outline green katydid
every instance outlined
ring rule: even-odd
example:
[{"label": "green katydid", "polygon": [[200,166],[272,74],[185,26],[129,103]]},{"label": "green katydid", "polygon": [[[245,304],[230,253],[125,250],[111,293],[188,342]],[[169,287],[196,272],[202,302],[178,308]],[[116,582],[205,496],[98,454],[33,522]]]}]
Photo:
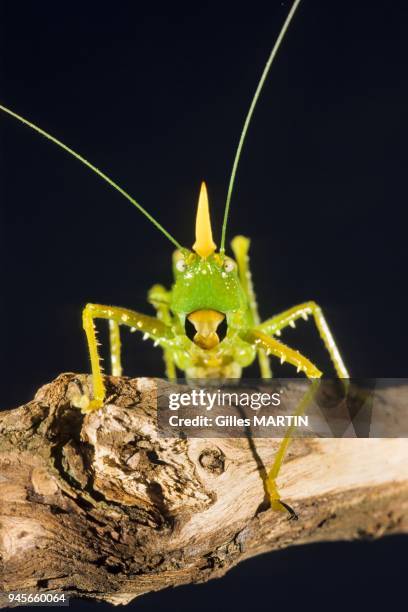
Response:
[{"label": "green katydid", "polygon": [[[93,379],[93,399],[84,396],[78,399],[78,407],[87,412],[101,408],[105,398],[105,387],[100,361],[94,321],[100,318],[109,320],[112,375],[122,375],[121,356],[120,326],[124,325],[140,332],[163,350],[167,378],[175,380],[177,369],[184,371],[187,378],[196,379],[216,378],[221,379],[239,378],[243,369],[258,358],[262,378],[271,378],[269,356],[288,362],[311,379],[318,379],[323,374],[308,358],[277,340],[284,328],[294,326],[298,319],[312,316],[333,363],[338,376],[343,379],[349,377],[348,373],[320,307],[312,301],[301,304],[262,322],[259,316],[250,274],[248,253],[250,240],[243,236],[236,236],[231,242],[234,259],[225,254],[226,230],[231,198],[240,156],[250,122],[259,96],[274,59],[300,1],[295,0],[274,45],[259,82],[244,124],[234,160],[227,196],[219,252],[213,240],[206,185],[202,183],[198,202],[195,243],[191,249],[182,247],[161,224],[113,180],[72,149],[42,129],[4,106],[0,106],[2,110],[53,142],[87,166],[138,208],[177,248],[173,256],[174,283],[169,291],[160,285],[154,285],[149,292],[148,299],[158,313],[155,317],[118,307],[95,304],[87,304],[83,312],[83,324],[89,348]],[[266,482],[273,509],[289,509],[280,499],[276,481],[290,438],[289,431],[278,451]],[[219,328],[222,323],[227,325],[226,337],[220,338]],[[191,340],[186,333],[186,325],[194,326],[194,335]],[[303,410],[308,400],[305,396],[297,411]]]}]

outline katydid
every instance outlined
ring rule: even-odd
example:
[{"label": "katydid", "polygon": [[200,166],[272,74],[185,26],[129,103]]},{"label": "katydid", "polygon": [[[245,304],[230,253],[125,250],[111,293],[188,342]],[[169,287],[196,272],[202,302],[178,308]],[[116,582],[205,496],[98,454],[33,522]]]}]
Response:
[{"label": "katydid", "polygon": [[[113,180],[72,149],[39,127],[4,106],[0,106],[2,110],[53,142],[87,166],[139,209],[176,248],[173,257],[174,283],[169,290],[157,283],[149,290],[148,299],[156,311],[156,316],[149,316],[125,308],[88,303],[83,312],[83,325],[88,343],[93,379],[93,397],[82,396],[77,403],[84,413],[103,408],[105,397],[105,387],[98,349],[95,320],[100,318],[109,320],[111,367],[113,376],[122,375],[120,327],[124,325],[143,334],[144,339],[150,339],[163,350],[166,374],[169,379],[177,378],[177,369],[183,371],[188,379],[234,379],[240,377],[243,369],[258,359],[261,377],[267,379],[271,377],[270,357],[278,358],[282,363],[286,361],[311,379],[318,379],[323,374],[308,358],[278,340],[282,330],[289,326],[294,327],[297,320],[312,317],[333,363],[338,376],[346,380],[349,376],[331,332],[319,306],[313,301],[302,303],[264,321],[260,320],[249,267],[248,253],[250,242],[245,236],[237,236],[230,242],[234,259],[225,253],[226,228],[237,168],[248,128],[259,96],[274,59],[300,1],[295,0],[271,52],[259,82],[244,124],[235,157],[229,184],[219,251],[213,238],[206,184],[202,182],[199,194],[195,232],[195,241],[191,249],[184,247],[146,210]],[[279,448],[265,484],[274,510],[290,509],[281,499],[275,483],[291,436],[289,431]],[[304,397],[297,411],[303,411],[310,398]],[[185,333],[188,325],[194,330],[191,338]],[[220,327],[226,324],[225,337],[221,337]]]}]

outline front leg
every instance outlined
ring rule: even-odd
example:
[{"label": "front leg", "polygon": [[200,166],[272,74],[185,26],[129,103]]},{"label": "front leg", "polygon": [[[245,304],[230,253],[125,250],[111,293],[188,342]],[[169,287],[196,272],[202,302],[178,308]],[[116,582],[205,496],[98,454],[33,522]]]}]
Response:
[{"label": "front leg", "polygon": [[258,326],[257,329],[268,335],[280,335],[281,330],[288,326],[295,327],[295,322],[302,317],[306,321],[310,315],[312,315],[319,333],[328,352],[339,378],[348,379],[349,375],[327,322],[320,307],[313,301],[309,301],[289,309],[267,320]]},{"label": "front leg", "polygon": [[89,412],[98,409],[103,406],[106,391],[103,379],[94,320],[98,318],[107,319],[115,324],[111,332],[111,347],[118,346],[119,325],[125,325],[143,333],[164,347],[169,346],[172,336],[170,328],[164,323],[154,317],[149,316],[127,309],[96,304],[87,304],[83,311],[83,326],[87,338],[93,378],[93,387],[94,397],[91,401],[87,396],[82,396],[75,404],[85,412]]}]

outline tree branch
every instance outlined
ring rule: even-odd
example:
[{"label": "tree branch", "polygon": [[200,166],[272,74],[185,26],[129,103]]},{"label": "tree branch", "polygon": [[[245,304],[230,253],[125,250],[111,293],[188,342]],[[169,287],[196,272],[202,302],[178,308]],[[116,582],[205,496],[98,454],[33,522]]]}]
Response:
[{"label": "tree branch", "polygon": [[[70,404],[74,395],[89,391],[90,376],[64,374],[38,391],[34,400],[21,408],[0,413],[0,591],[32,591],[63,590],[68,594],[123,604],[144,593],[183,583],[201,582],[221,575],[243,559],[278,548],[317,541],[373,537],[408,531],[408,439],[294,439],[279,478],[281,493],[299,515],[299,521],[288,521],[286,515],[267,509],[260,466],[270,466],[279,440],[255,439],[251,445],[247,439],[165,439],[157,437],[155,384],[151,379],[108,378],[109,403],[103,410],[85,416]],[[384,391],[384,415],[392,405],[396,415],[403,409],[408,388]],[[5,596],[0,596],[0,607],[8,606]]]}]

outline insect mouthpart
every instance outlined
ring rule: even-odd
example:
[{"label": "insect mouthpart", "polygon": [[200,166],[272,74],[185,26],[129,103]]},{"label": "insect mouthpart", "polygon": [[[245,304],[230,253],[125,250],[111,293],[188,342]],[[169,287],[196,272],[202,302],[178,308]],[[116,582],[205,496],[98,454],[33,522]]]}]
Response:
[{"label": "insect mouthpart", "polygon": [[186,318],[186,334],[196,345],[203,349],[209,350],[215,347],[225,338],[227,330],[227,326],[225,314],[214,310],[203,309],[192,312]]}]

